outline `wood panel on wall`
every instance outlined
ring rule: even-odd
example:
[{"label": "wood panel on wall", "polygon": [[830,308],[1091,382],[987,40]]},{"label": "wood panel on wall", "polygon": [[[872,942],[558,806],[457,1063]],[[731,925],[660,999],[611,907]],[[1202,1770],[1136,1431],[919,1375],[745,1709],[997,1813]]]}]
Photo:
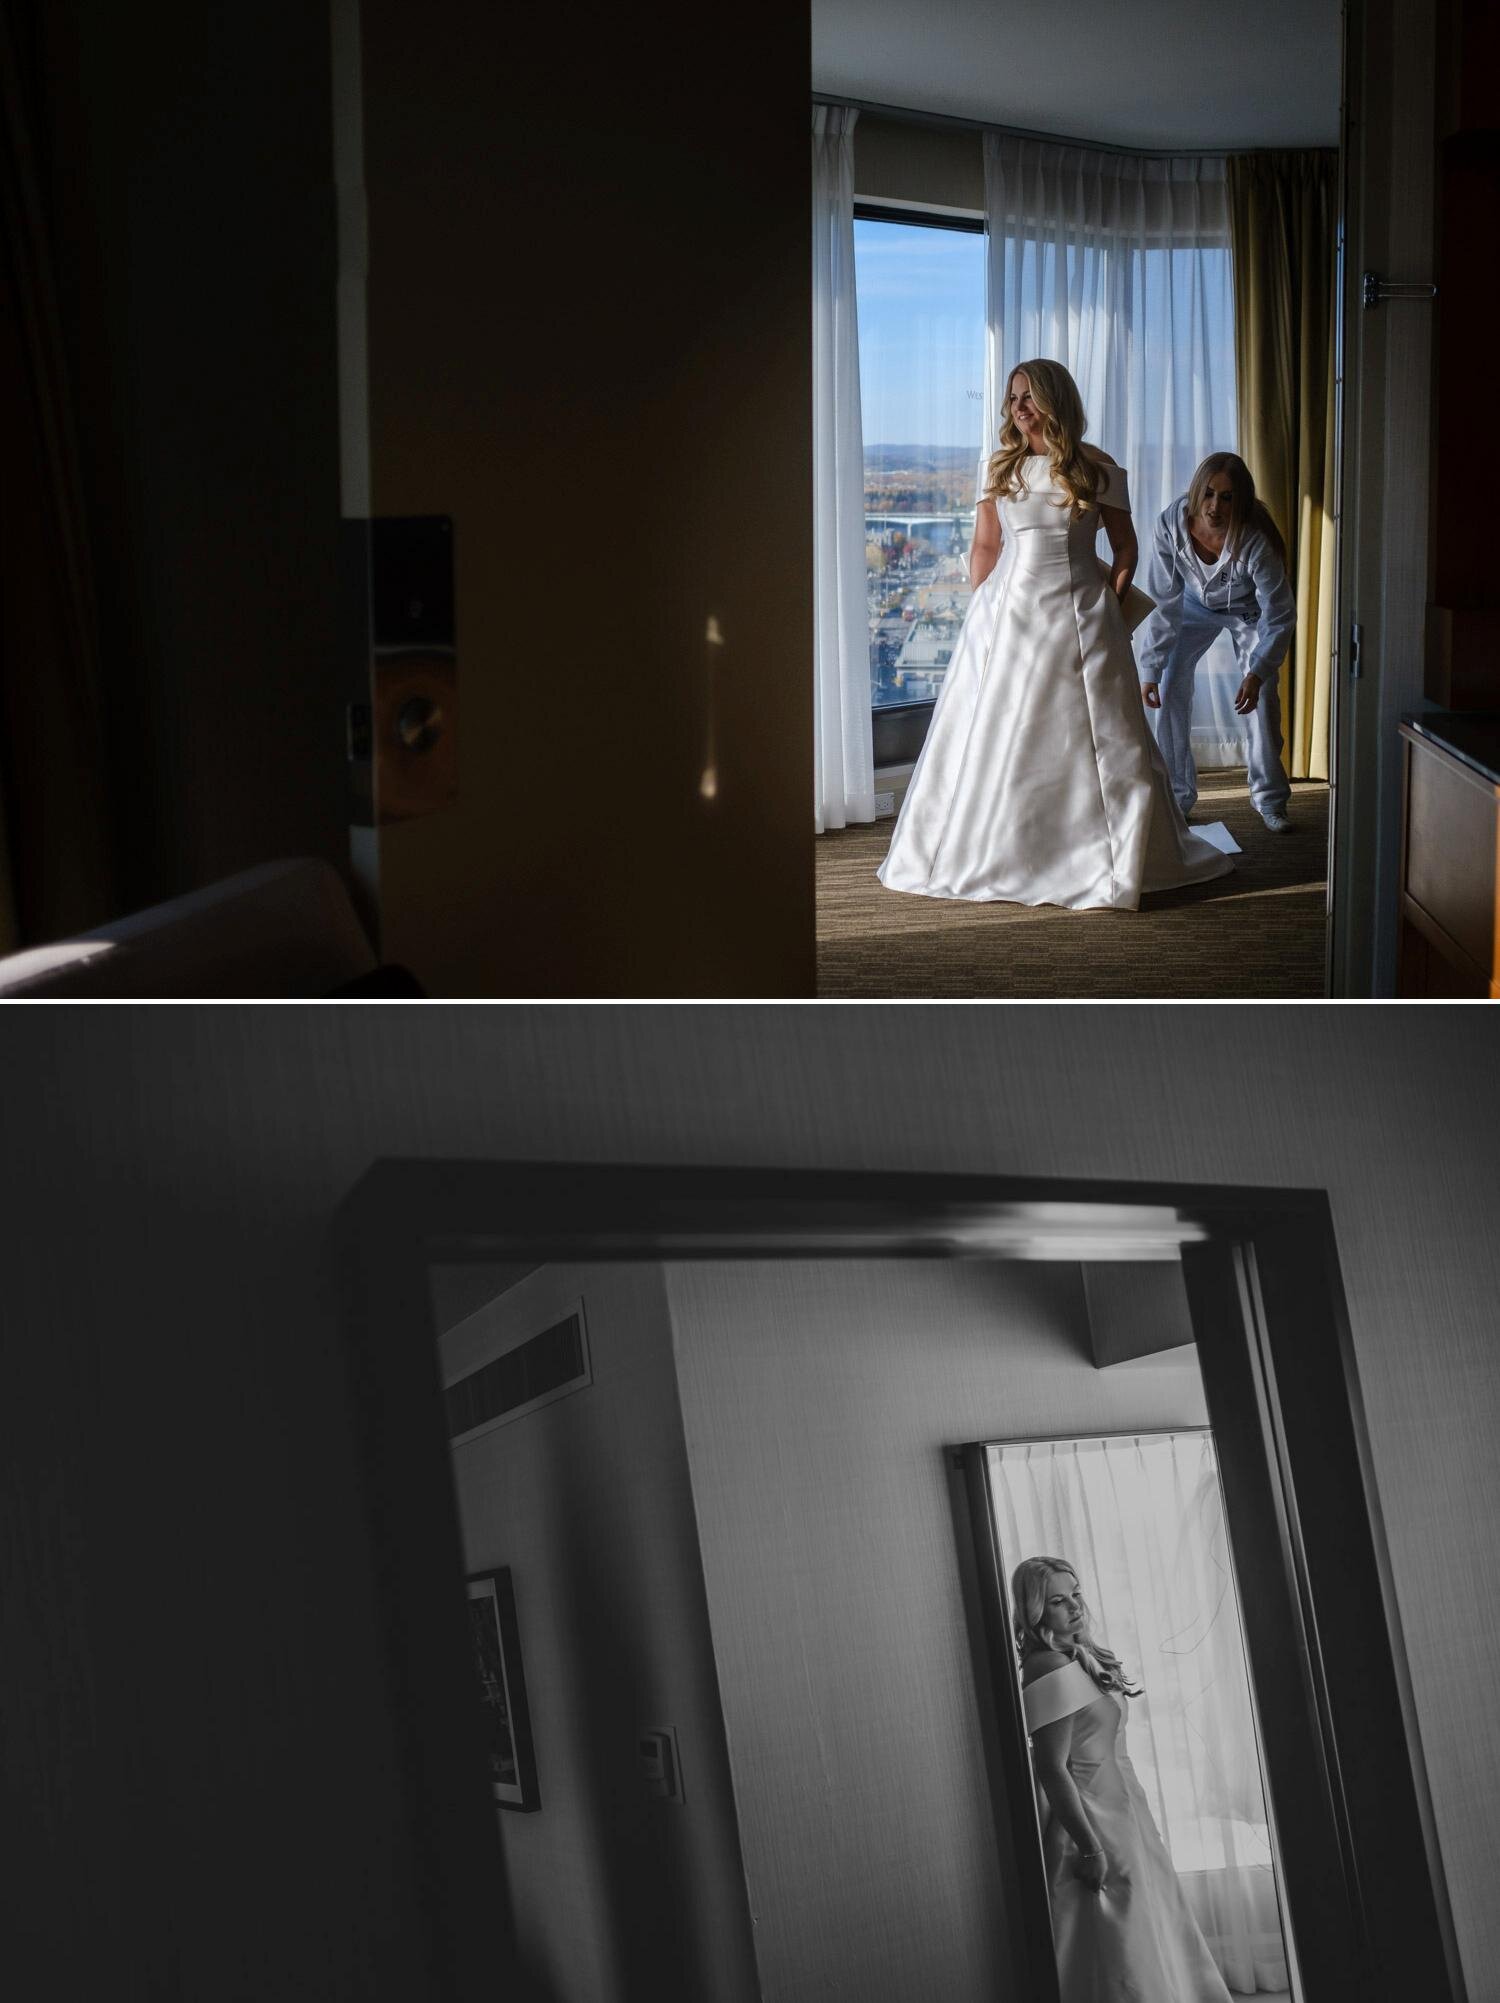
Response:
[{"label": "wood panel on wall", "polygon": [[1403,996],[1487,999],[1500,994],[1500,781],[1408,725],[1402,725],[1405,792],[1400,991]]},{"label": "wood panel on wall", "polygon": [[389,1812],[390,1729],[348,1674],[373,1639],[375,1619],[346,1444],[335,1312],[319,1274],[319,1238],[342,1195],[378,1155],[932,1170],[1325,1187],[1330,1197],[1422,1740],[1465,1968],[1477,1996],[1500,1960],[1500,1909],[1488,1894],[1488,1859],[1500,1845],[1500,1726],[1471,1696],[1500,1650],[1500,1608],[1482,1591],[1500,1530],[1493,1442],[1500,1428],[1494,1333],[1500,1274],[1493,1136],[1500,1119],[1500,1068],[1486,1011],[1407,1008],[1301,1011],[1269,1092],[1251,1081],[1274,1020],[1262,1006],[1207,1009],[707,1009],[27,1010],[9,1021],[0,1214],[7,1234],[7,1380],[0,1469],[28,1529],[0,1551],[11,1772],[39,1832],[6,1887],[12,1911],[45,1925],[58,1996],[89,1993],[79,1976],[104,1964],[117,1997],[155,1999],[186,1969],[194,1998],[425,1995]]},{"label": "wood panel on wall", "polygon": [[[1401,858],[1401,719],[1422,706],[1428,599],[1433,308],[1430,300],[1395,300],[1367,309],[1361,304],[1361,275],[1369,269],[1394,282],[1425,284],[1434,276],[1435,98],[1440,85],[1435,11],[1429,0],[1353,0],[1345,10],[1347,46],[1344,85],[1348,208],[1343,268],[1344,392],[1340,513],[1339,648],[1336,695],[1337,770],[1331,923],[1332,994],[1352,997],[1391,996],[1396,992]],[[1349,673],[1350,622],[1363,627],[1360,675]]]},{"label": "wood panel on wall", "polygon": [[1435,13],[1448,30],[1439,42],[1439,136],[1437,150],[1437,284],[1431,468],[1430,583],[1425,695],[1447,709],[1500,708],[1500,600],[1493,562],[1476,513],[1464,504],[1469,467],[1492,462],[1500,448],[1500,415],[1489,398],[1474,396],[1474,385],[1487,380],[1492,366],[1485,331],[1494,323],[1497,291],[1492,249],[1494,218],[1500,199],[1500,27],[1491,0],[1456,0]]},{"label": "wood panel on wall", "polygon": [[381,831],[379,868],[384,947],[438,995],[605,996],[813,993],[811,310],[807,5],[767,9],[726,66],[694,0],[604,12],[586,35],[561,32],[554,12],[459,0],[427,13],[418,36],[401,0],[362,0],[364,167],[369,214],[368,341],[370,506],[375,516],[452,516],[459,672],[459,800],[449,809]]}]

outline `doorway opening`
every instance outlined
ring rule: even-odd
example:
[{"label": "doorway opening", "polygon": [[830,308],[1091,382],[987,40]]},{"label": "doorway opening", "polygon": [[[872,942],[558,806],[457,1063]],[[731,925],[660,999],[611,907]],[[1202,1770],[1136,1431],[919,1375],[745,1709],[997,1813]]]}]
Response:
[{"label": "doorway opening", "polygon": [[[1338,470],[1342,447],[1346,45],[1358,48],[1359,16],[1326,1],[1295,16],[1275,6],[1236,27],[1242,77],[1277,75],[1289,34],[1298,45],[1296,102],[1251,85],[1220,101],[1222,73],[1203,71],[1170,103],[1155,86],[1177,60],[1166,26],[1114,38],[1104,15],[1081,24],[1096,49],[1082,72],[1004,47],[1004,30],[978,6],[960,5],[937,49],[916,22],[869,37],[868,8],[829,9],[814,38],[815,387],[818,993],[828,995],[1315,997],[1327,992],[1337,612]],[[1078,382],[1090,441],[1126,468],[1140,556],[1134,582],[1162,604],[1110,649],[1121,688],[1151,685],[1145,712],[1182,811],[1235,867],[1223,875],[1183,831],[1181,863],[1125,890],[1133,921],[1079,945],[1072,909],[1121,903],[1120,885],[1090,881],[1081,826],[1024,790],[1034,745],[1071,736],[992,699],[1007,663],[1017,691],[1048,688],[1050,612],[1018,626],[996,602],[1015,551],[1035,529],[990,481],[1010,371],[1030,356],[1060,362]],[[1256,556],[1260,588],[1229,603],[1219,541],[1183,511],[1198,468],[1224,452],[1240,455],[1275,526]],[[974,767],[1006,771],[1012,812],[989,820],[963,778]],[[1028,842],[1012,854],[1002,829],[1025,822]],[[918,829],[946,828],[940,856]],[[960,757],[972,729],[987,756]]]}]

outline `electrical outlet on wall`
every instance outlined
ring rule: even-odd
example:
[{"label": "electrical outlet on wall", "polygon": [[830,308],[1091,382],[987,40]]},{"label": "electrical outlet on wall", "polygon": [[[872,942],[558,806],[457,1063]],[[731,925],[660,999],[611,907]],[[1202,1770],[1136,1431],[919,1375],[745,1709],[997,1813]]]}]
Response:
[{"label": "electrical outlet on wall", "polygon": [[641,1727],[638,1731],[638,1754],[648,1799],[661,1799],[682,1804],[683,1797],[676,1728],[671,1726]]}]

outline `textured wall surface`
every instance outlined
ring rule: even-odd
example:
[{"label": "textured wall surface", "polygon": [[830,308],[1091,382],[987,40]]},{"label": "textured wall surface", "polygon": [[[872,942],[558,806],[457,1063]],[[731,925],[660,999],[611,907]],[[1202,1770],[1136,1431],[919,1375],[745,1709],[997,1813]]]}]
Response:
[{"label": "textured wall surface", "polygon": [[764,1996],[781,2003],[856,1996],[874,2003],[992,2003],[1008,1975],[1002,1890],[957,1540],[968,1535],[943,1447],[978,1439],[1204,1423],[1201,1384],[1191,1349],[1147,1368],[1101,1373],[1093,1366],[1079,1268],[1061,1265],[890,1262],[680,1263],[667,1268],[683,1413]]},{"label": "textured wall surface", "polygon": [[[399,1840],[379,1819],[385,1739],[347,1665],[367,1643],[368,1597],[343,1554],[356,1545],[331,1314],[318,1267],[319,1238],[338,1199],[377,1156],[418,1155],[925,1169],[1318,1186],[1329,1191],[1440,1836],[1473,1994],[1492,1994],[1500,1922],[1487,1877],[1500,1840],[1500,1721],[1471,1694],[1500,1650],[1500,1608],[1487,1590],[1500,1523],[1493,1444],[1500,1415],[1495,1343],[1500,1264],[1494,1143],[1500,1116],[1495,1018],[1478,1009],[1201,1007],[482,1009],[28,1009],[7,1017],[4,1152],[8,1355],[4,1475],[57,1590],[45,1607],[5,1605],[11,1739],[53,1803],[50,1841],[6,1890],[38,1911],[66,1870],[73,1890],[58,1953],[107,1935],[133,1970],[178,1946],[191,1994],[340,1994],[327,1970],[401,1940]],[[317,1964],[275,1990],[265,1973],[315,1912]],[[214,1978],[232,1960],[238,1990]]]},{"label": "textured wall surface", "polygon": [[[646,1993],[749,2003],[756,1995],[754,1965],[677,1390],[667,1300],[660,1267],[546,1267],[453,1329],[442,1345],[447,1377],[478,1367],[501,1347],[552,1325],[584,1298],[593,1384],[453,1449],[467,1571],[507,1564],[512,1570],[542,1804],[539,1813],[497,1811],[522,1960],[545,1994],[570,2003],[620,2003]],[[682,1805],[646,1801],[635,1751],[640,1726],[675,1724],[686,1783]]]},{"label": "textured wall surface", "polygon": [[[381,838],[383,946],[437,996],[801,995],[813,993],[811,211],[808,198],[807,13],[801,4],[764,10],[728,65],[702,31],[698,0],[602,9],[587,35],[551,9],[448,0],[413,34],[408,0],[361,0],[365,174],[369,206],[369,442],[374,515],[452,515],[459,666],[459,799],[442,813],[385,826]],[[562,218],[587,216],[587,252]]]}]

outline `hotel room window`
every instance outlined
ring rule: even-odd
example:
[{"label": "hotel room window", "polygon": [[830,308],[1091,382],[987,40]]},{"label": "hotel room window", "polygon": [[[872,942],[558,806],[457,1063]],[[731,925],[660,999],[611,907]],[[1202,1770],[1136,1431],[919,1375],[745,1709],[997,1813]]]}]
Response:
[{"label": "hotel room window", "polygon": [[857,208],[854,226],[864,460],[867,594],[872,702],[876,706],[933,699],[938,694],[969,597],[967,558],[974,527],[975,476],[983,440],[983,374],[985,355],[985,238],[979,224],[879,220]]},{"label": "hotel room window", "polygon": [[[864,465],[867,597],[873,706],[931,702],[941,689],[969,597],[967,559],[974,528],[976,476],[983,450],[986,293],[984,229],[979,221],[955,216],[893,221],[892,211],[856,204],[854,227]],[[1084,322],[1073,362],[1091,417],[1090,435],[1127,464],[1143,543],[1159,510],[1186,486],[1206,451],[1236,448],[1232,281],[1229,244],[1216,224],[1206,230],[1181,222],[1175,244],[1069,245],[1067,291],[1080,302]],[[1192,725],[1194,755],[1205,770],[1244,764],[1244,723],[1232,707],[1240,676],[1230,641],[1221,635],[1198,670]],[[1007,283],[1012,315],[1024,330],[1057,287],[1059,243],[1008,239]],[[1129,393],[1106,394],[1111,377]]]}]

